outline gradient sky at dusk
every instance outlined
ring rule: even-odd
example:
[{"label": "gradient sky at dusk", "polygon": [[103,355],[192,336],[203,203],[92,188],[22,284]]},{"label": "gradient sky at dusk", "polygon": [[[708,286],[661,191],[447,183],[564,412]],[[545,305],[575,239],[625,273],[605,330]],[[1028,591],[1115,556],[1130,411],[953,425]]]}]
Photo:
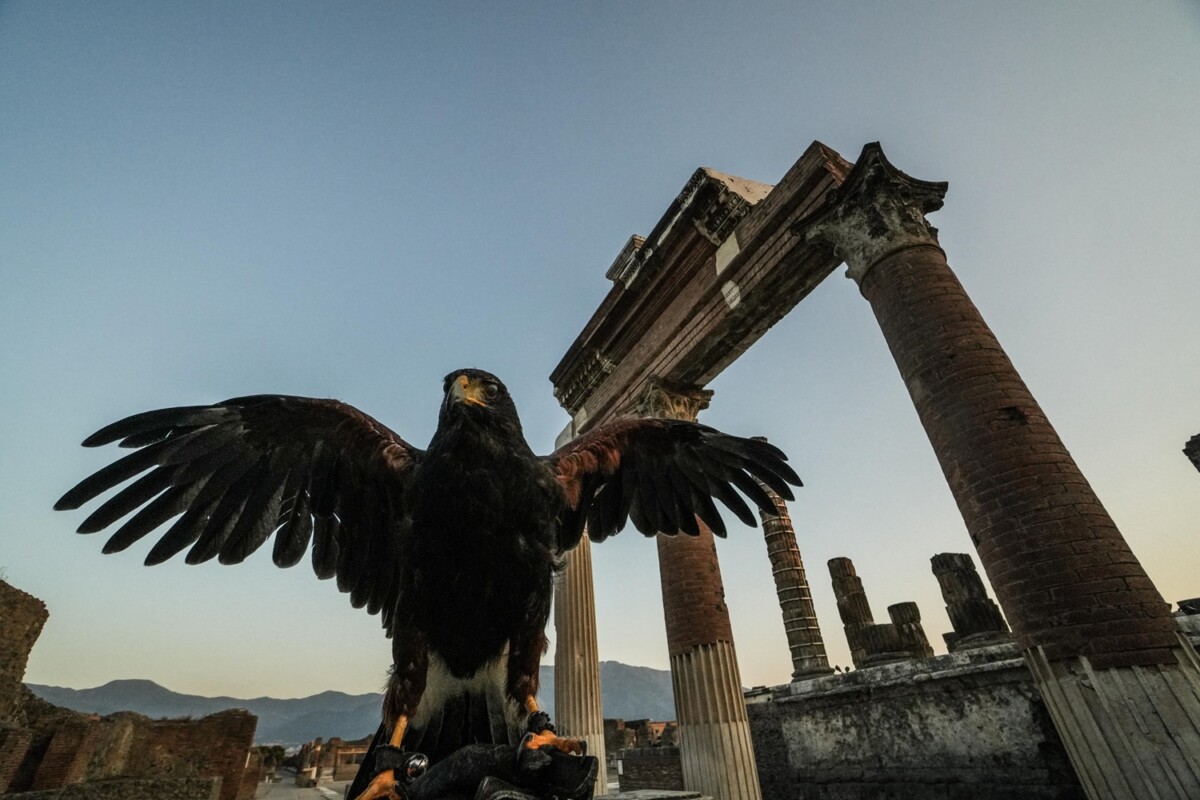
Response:
[{"label": "gradient sky at dusk", "polygon": [[[141,566],[149,542],[114,557],[99,554],[104,537],[73,534],[85,514],[50,511],[65,489],[118,454],[77,445],[99,426],[136,411],[267,391],[342,398],[424,447],[434,428],[442,375],[472,365],[500,374],[516,398],[533,450],[546,454],[567,421],[546,378],[609,288],[603,272],[631,233],[647,233],[698,165],[774,184],[815,138],[854,160],[864,143],[879,140],[893,163],[916,178],[951,182],[945,208],[932,216],[952,266],[1167,600],[1200,595],[1200,476],[1179,450],[1200,425],[1200,9],[1192,2],[648,3],[77,3],[0,1],[0,566],[10,583],[46,601],[52,615],[28,665],[27,681],[84,688],[132,676],[196,694],[299,696],[326,690],[378,691],[391,655],[378,624],[304,567],[275,570],[265,549],[240,567]],[[849,662],[824,563],[835,555],[852,557],[879,618],[890,603],[917,600],[936,648],[949,627],[928,561],[935,552],[971,552],[971,544],[869,307],[841,269],[712,385],[716,395],[701,421],[743,435],[764,434],[787,451],[806,484],[791,510],[833,663]],[[601,658],[667,667],[654,544],[630,531],[594,549]],[[719,548],[745,685],[785,683],[791,670],[761,533],[737,528]]]}]

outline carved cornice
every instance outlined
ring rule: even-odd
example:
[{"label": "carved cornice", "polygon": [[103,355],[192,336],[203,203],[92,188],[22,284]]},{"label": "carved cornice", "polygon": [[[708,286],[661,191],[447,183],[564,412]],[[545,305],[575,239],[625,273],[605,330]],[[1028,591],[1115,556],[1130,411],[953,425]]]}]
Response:
[{"label": "carved cornice", "polygon": [[675,387],[658,378],[649,378],[634,403],[634,413],[642,417],[657,417],[691,421],[695,421],[701,411],[707,408],[713,395],[712,390]]},{"label": "carved cornice", "polygon": [[569,382],[561,387],[556,387],[554,394],[560,403],[570,414],[575,415],[591,393],[617,365],[597,350],[593,348],[582,357]]},{"label": "carved cornice", "polygon": [[693,223],[699,232],[711,242],[719,246],[726,240],[736,226],[753,207],[747,200],[738,195],[723,189],[716,193],[710,202],[703,205],[697,205],[694,209]]},{"label": "carved cornice", "polygon": [[925,220],[925,215],[941,208],[948,186],[947,182],[929,182],[915,179],[894,167],[887,159],[878,143],[867,144],[843,184],[828,194],[824,203],[816,212],[794,224],[792,230],[809,241],[824,241],[833,246],[836,253],[848,266],[847,276],[859,283],[872,266],[891,253],[904,248],[919,245],[938,246],[937,229]]},{"label": "carved cornice", "polygon": [[620,281],[626,288],[630,288],[636,279],[646,258],[650,254],[642,252],[646,238],[635,234],[625,244],[606,273],[606,277],[615,283]]}]

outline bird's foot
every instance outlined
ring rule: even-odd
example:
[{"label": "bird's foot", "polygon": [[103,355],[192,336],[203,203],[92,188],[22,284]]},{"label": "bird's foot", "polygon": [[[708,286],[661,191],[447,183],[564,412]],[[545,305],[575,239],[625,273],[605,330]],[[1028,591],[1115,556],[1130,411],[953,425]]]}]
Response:
[{"label": "bird's foot", "polygon": [[546,712],[538,710],[530,713],[527,719],[527,732],[535,734],[539,734],[545,731],[555,732],[555,728],[551,722],[550,716]]},{"label": "bird's foot", "polygon": [[395,770],[385,770],[376,774],[365,790],[354,800],[406,800],[395,774]]},{"label": "bird's foot", "polygon": [[586,744],[584,740],[558,736],[551,730],[536,734],[532,733],[526,734],[522,741],[522,747],[531,750],[538,750],[548,747],[570,754],[582,756],[586,754]]},{"label": "bird's foot", "polygon": [[377,772],[366,789],[354,800],[407,800],[406,786],[426,772],[429,765],[429,759],[423,754],[403,752],[398,748],[388,745],[383,745],[376,749],[376,764]]},{"label": "bird's foot", "polygon": [[529,750],[539,750],[545,747],[549,747],[566,753],[578,755],[586,755],[586,741],[579,739],[574,739],[558,736],[548,714],[542,711],[535,711],[529,715],[527,722],[528,733],[522,738],[522,747]]}]

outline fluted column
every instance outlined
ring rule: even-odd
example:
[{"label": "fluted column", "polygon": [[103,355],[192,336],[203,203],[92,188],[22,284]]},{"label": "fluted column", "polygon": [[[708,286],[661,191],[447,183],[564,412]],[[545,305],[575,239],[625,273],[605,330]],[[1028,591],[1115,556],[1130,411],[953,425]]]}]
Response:
[{"label": "fluted column", "polygon": [[947,185],[915,180],[890,165],[877,144],[868,145],[841,187],[831,193],[822,209],[794,226],[797,234],[832,245],[872,307],[1018,644],[1022,647],[1080,779],[1091,798],[1153,798],[1177,800],[1200,797],[1200,671],[1195,652],[1182,641],[1168,608],[949,266],[925,215],[941,207]]},{"label": "fluted column", "polygon": [[[711,530],[700,522],[700,536],[657,536],[661,581],[684,782],[687,789],[721,800],[761,800],[757,770],[721,574]],[[691,420],[707,405],[712,393],[706,390],[684,390],[652,382],[641,398],[638,409],[642,415]]]},{"label": "fluted column", "polygon": [[585,535],[578,546],[568,553],[566,567],[556,582],[554,613],[556,640],[554,663],[555,673],[555,725],[561,735],[583,739],[587,742],[588,753],[597,757],[601,765],[596,780],[595,795],[607,795],[606,761],[595,615],[592,564],[589,539]]},{"label": "fluted column", "polygon": [[[760,481],[759,483],[772,499],[775,507],[773,514],[759,509],[765,540],[794,669],[792,680],[832,673],[829,664],[795,532],[785,500]],[[754,437],[765,442],[765,437]]]}]

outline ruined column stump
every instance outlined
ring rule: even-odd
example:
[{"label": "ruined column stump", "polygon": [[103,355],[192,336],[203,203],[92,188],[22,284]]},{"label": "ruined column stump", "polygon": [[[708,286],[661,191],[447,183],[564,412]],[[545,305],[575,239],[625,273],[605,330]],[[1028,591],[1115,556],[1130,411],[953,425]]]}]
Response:
[{"label": "ruined column stump", "polygon": [[1200,433],[1188,439],[1183,451],[1195,468],[1200,471]]},{"label": "ruined column stump", "polygon": [[934,654],[921,623],[921,617],[919,609],[915,602],[902,602],[888,607],[889,618],[896,631],[898,640],[909,657],[916,659],[932,658]]},{"label": "ruined column stump", "polygon": [[861,580],[857,575],[852,561],[848,558],[840,557],[831,559],[827,563],[839,613],[853,664],[857,668],[865,667],[868,650],[866,639],[866,631],[874,625],[873,615]]},{"label": "ruined column stump", "polygon": [[1200,661],[1181,637],[1165,603],[950,268],[925,215],[941,207],[947,184],[915,180],[889,164],[877,143],[867,146],[841,187],[831,192],[822,208],[793,227],[797,234],[832,246],[871,305],[1018,644],[1022,648],[1079,778],[1091,798],[1182,800],[1200,797]]},{"label": "ruined column stump", "polygon": [[932,557],[931,561],[933,573],[937,579],[953,631],[943,636],[949,652],[991,645],[1012,640],[1008,628],[995,602],[989,598],[970,555],[962,553],[942,553]]}]

